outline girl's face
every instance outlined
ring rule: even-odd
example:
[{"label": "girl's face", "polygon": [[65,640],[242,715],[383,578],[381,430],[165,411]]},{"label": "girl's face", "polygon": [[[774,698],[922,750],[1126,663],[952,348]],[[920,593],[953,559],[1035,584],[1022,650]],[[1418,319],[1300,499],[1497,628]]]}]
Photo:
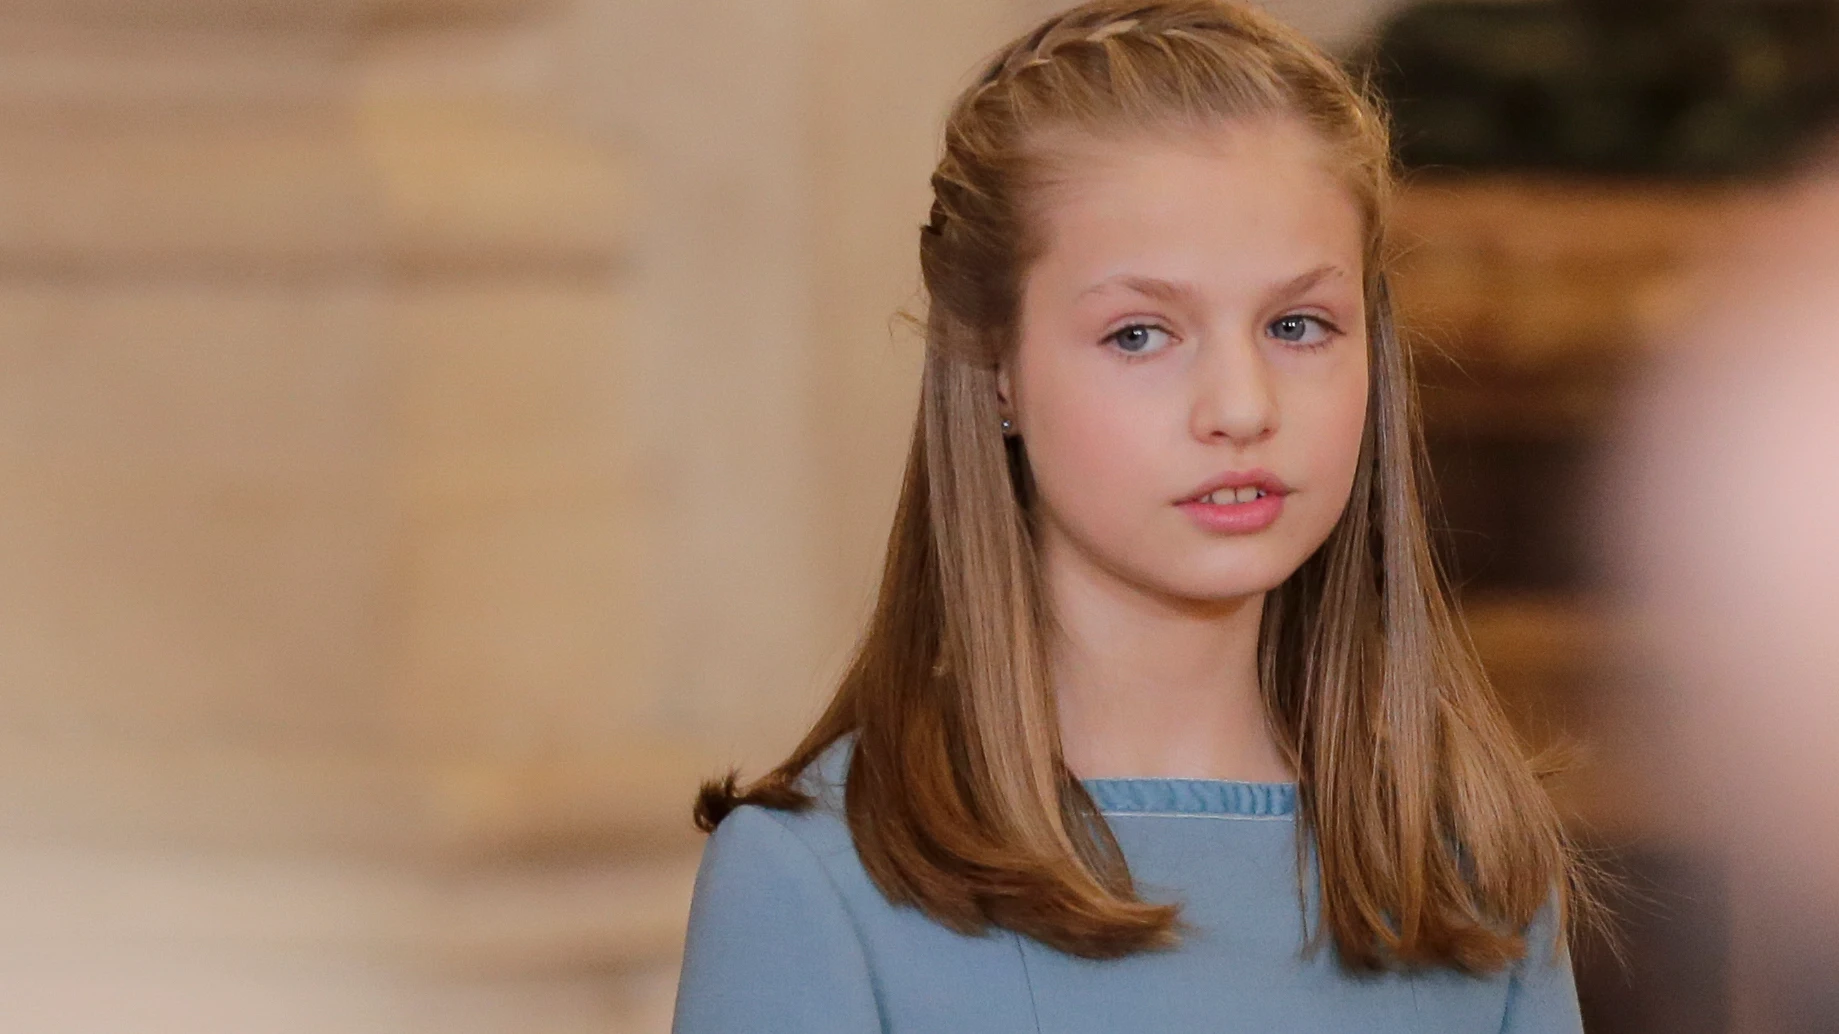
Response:
[{"label": "girl's face", "polygon": [[1323,543],[1348,503],[1365,421],[1368,386],[1362,216],[1323,143],[1297,119],[1270,118],[1181,133],[1097,137],[1069,131],[1040,140],[1054,173],[1033,214],[1044,248],[1022,285],[1019,346],[999,370],[999,394],[1032,466],[1043,546],[1056,561],[1080,563],[1162,596],[1219,601],[1266,592],[1283,582]]}]

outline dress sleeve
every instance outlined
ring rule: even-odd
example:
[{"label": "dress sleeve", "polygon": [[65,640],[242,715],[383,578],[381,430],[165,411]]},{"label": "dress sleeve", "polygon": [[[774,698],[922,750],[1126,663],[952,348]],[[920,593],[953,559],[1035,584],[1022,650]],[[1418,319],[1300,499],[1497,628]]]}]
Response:
[{"label": "dress sleeve", "polygon": [[726,816],[707,840],[695,881],[671,1034],[881,1034],[883,1029],[858,931],[826,869],[808,846],[767,809],[745,804]]},{"label": "dress sleeve", "polygon": [[1555,895],[1540,910],[1526,931],[1527,954],[1513,967],[1501,1034],[1580,1034],[1583,1030],[1572,962],[1568,945],[1558,938],[1556,918],[1557,903]]}]

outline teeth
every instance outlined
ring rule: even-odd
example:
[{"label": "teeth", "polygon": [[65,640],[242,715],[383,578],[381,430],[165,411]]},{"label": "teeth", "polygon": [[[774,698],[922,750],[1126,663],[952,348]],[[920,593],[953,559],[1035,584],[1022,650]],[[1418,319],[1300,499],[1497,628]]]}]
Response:
[{"label": "teeth", "polygon": [[1215,505],[1229,505],[1237,503],[1246,503],[1262,497],[1267,493],[1250,485],[1234,489],[1221,489],[1205,497],[1203,501]]}]

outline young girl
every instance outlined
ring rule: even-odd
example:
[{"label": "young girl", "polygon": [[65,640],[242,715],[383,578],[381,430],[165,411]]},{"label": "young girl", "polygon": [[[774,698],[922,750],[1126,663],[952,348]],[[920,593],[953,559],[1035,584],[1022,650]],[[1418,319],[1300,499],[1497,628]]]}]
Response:
[{"label": "young girl", "polygon": [[695,814],[710,836],[696,884],[677,1002],[675,1034],[1329,1031],[1543,1032],[1581,1029],[1565,937],[1577,868],[1549,802],[1491,698],[1433,567],[1416,481],[1419,456],[1406,354],[1393,333],[1382,266],[1390,165],[1382,117],[1336,65],[1295,33],[1250,9],[1214,0],[1097,0],[1055,17],[1003,50],[952,108],[919,255],[929,304],[921,401],[876,610],[834,701],[784,764],[743,790],[733,775],[704,787]]}]

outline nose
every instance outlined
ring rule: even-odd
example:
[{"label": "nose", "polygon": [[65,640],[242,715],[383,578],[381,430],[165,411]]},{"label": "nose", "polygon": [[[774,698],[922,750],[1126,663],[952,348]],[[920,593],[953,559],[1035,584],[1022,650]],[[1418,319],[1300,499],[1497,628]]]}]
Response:
[{"label": "nose", "polygon": [[1243,445],[1263,440],[1277,429],[1279,412],[1269,360],[1255,342],[1236,336],[1204,341],[1192,370],[1193,379],[1190,423],[1192,436],[1203,442],[1226,440]]}]

